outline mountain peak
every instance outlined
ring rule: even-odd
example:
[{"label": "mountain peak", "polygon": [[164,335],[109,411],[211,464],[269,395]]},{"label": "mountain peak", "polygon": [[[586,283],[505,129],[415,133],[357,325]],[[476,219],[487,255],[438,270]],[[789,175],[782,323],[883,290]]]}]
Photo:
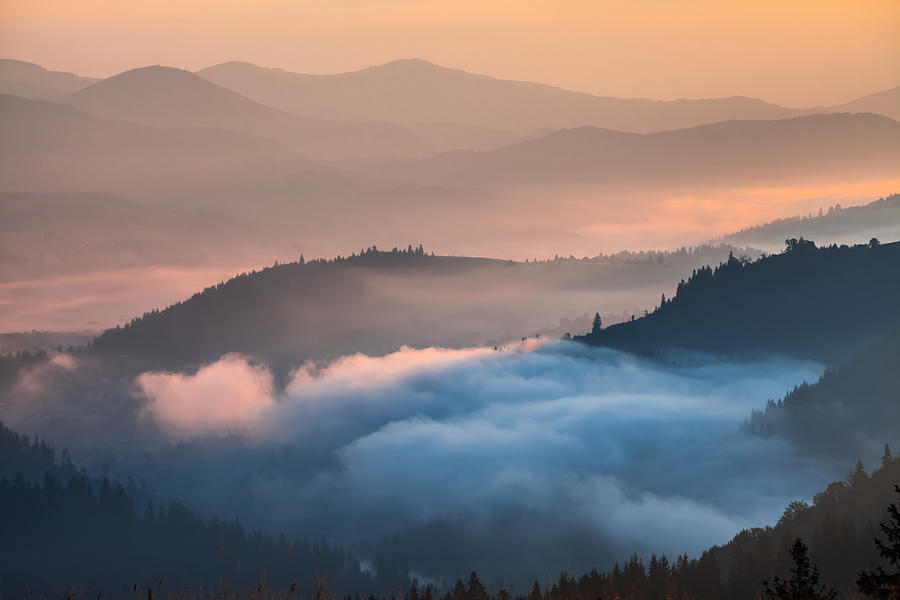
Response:
[{"label": "mountain peak", "polygon": [[75,105],[88,104],[101,99],[108,102],[113,100],[124,101],[131,99],[137,102],[144,102],[151,98],[163,99],[168,103],[189,99],[198,100],[203,99],[242,98],[239,94],[221,87],[189,71],[173,67],[158,65],[153,65],[133,69],[123,72],[93,84],[69,96],[68,101]]},{"label": "mountain peak", "polygon": [[108,78],[98,84],[107,84],[119,81],[125,81],[131,83],[151,79],[173,81],[195,81],[206,82],[203,79],[191,72],[180,68],[160,65],[149,65],[128,70]]}]

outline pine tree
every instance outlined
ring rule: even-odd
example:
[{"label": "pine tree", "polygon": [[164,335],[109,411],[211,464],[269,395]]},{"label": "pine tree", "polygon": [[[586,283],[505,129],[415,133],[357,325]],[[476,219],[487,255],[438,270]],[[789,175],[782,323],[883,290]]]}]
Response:
[{"label": "pine tree", "polygon": [[[876,570],[868,572],[864,571],[860,573],[856,583],[861,591],[869,597],[894,600],[900,599],[900,509],[896,503],[891,503],[888,507],[889,523],[881,523],[881,529],[887,537],[886,543],[876,538],[875,543],[879,550],[881,557],[889,563],[889,568],[893,569],[893,573],[886,572],[883,566],[879,566]],[[894,489],[900,496],[900,485],[895,485]]]},{"label": "pine tree", "polygon": [[592,327],[592,334],[598,334],[602,329],[602,321],[601,317],[597,311],[594,317]]},{"label": "pine tree", "polygon": [[847,479],[852,486],[859,486],[869,479],[861,460],[858,460],[854,470],[849,473]]},{"label": "pine tree", "polygon": [[461,580],[457,580],[453,590],[452,597],[453,600],[466,600],[466,589]]},{"label": "pine tree", "polygon": [[474,570],[470,575],[467,583],[465,596],[466,600],[488,600],[487,590],[485,586],[478,577],[476,572]]},{"label": "pine tree", "polygon": [[766,598],[781,600],[833,600],[836,596],[835,590],[820,584],[820,575],[816,566],[811,566],[808,556],[808,549],[801,539],[797,538],[791,548],[790,554],[793,563],[791,569],[792,578],[786,581],[777,576],[771,581],[764,582],[765,589],[764,594]]}]

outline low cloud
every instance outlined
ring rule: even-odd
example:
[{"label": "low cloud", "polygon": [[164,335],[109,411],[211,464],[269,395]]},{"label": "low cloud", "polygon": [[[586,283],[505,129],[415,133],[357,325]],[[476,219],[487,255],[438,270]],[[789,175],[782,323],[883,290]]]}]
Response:
[{"label": "low cloud", "polygon": [[246,358],[232,353],[213,364],[205,366],[192,375],[150,372],[140,375],[136,382],[140,390],[148,399],[145,411],[166,429],[185,434],[194,434],[228,430],[237,431],[254,430],[262,419],[277,406],[273,396],[273,379],[268,370],[263,367],[250,364]]},{"label": "low cloud", "polygon": [[56,385],[59,380],[76,372],[79,366],[78,358],[68,353],[60,352],[52,352],[48,361],[37,361],[33,364],[23,366],[18,373],[15,385],[15,396],[22,398],[33,398],[46,393]]}]

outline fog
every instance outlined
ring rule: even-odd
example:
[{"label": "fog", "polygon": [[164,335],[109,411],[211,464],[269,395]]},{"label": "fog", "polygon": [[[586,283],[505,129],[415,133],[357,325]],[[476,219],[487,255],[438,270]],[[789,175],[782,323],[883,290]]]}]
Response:
[{"label": "fog", "polygon": [[[707,356],[687,354],[660,364],[609,350],[566,343],[529,341],[494,349],[403,349],[380,358],[354,354],[326,364],[308,364],[296,370],[284,392],[276,392],[265,366],[233,354],[192,374],[148,372],[137,377],[137,388],[146,399],[140,420],[157,426],[171,442],[184,442],[142,472],[164,493],[177,494],[218,515],[234,514],[267,530],[319,535],[350,542],[379,539],[402,532],[381,550],[406,554],[412,569],[427,579],[456,575],[454,569],[478,568],[521,584],[523,575],[552,574],[562,568],[585,568],[638,552],[693,553],[726,540],[741,528],[775,522],[790,499],[809,496],[846,470],[846,461],[831,463],[804,454],[778,438],[760,439],[740,433],[738,426],[748,413],[801,381],[818,378],[822,365],[779,357],[750,363],[721,362]],[[454,555],[436,572],[434,564],[442,552]],[[426,549],[415,547],[422,531],[432,540]]]}]

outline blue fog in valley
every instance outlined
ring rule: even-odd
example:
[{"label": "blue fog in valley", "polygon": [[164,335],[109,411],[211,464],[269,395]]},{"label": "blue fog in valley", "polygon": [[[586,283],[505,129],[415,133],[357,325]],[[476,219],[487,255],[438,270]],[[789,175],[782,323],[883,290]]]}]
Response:
[{"label": "blue fog in valley", "polygon": [[[192,439],[198,456],[214,464],[222,436],[232,441],[220,452],[232,454],[237,439],[249,454],[262,455],[287,445],[299,454],[323,456],[321,465],[288,464],[254,473],[249,481],[248,521],[274,531],[329,535],[350,542],[444,521],[464,523],[467,543],[488,544],[501,533],[511,565],[528,558],[538,546],[559,549],[571,565],[549,562],[546,568],[585,567],[597,555],[576,549],[590,538],[607,547],[631,548],[639,552],[696,553],[743,528],[777,520],[789,500],[811,495],[846,468],[804,454],[780,438],[763,439],[740,432],[739,425],[751,412],[803,380],[816,381],[824,368],[817,363],[783,358],[729,363],[701,354],[684,354],[671,361],[650,361],[616,351],[563,342],[527,343],[500,350],[403,349],[383,357],[349,356],[325,365],[301,367],[282,393],[275,393],[268,370],[233,354],[192,374],[146,373],[137,379],[148,400],[144,415],[162,427],[172,439]],[[236,475],[224,464],[193,490],[171,489],[218,513],[229,513],[214,482]],[[203,409],[225,372],[236,395],[229,398],[231,419],[211,422]]]}]

